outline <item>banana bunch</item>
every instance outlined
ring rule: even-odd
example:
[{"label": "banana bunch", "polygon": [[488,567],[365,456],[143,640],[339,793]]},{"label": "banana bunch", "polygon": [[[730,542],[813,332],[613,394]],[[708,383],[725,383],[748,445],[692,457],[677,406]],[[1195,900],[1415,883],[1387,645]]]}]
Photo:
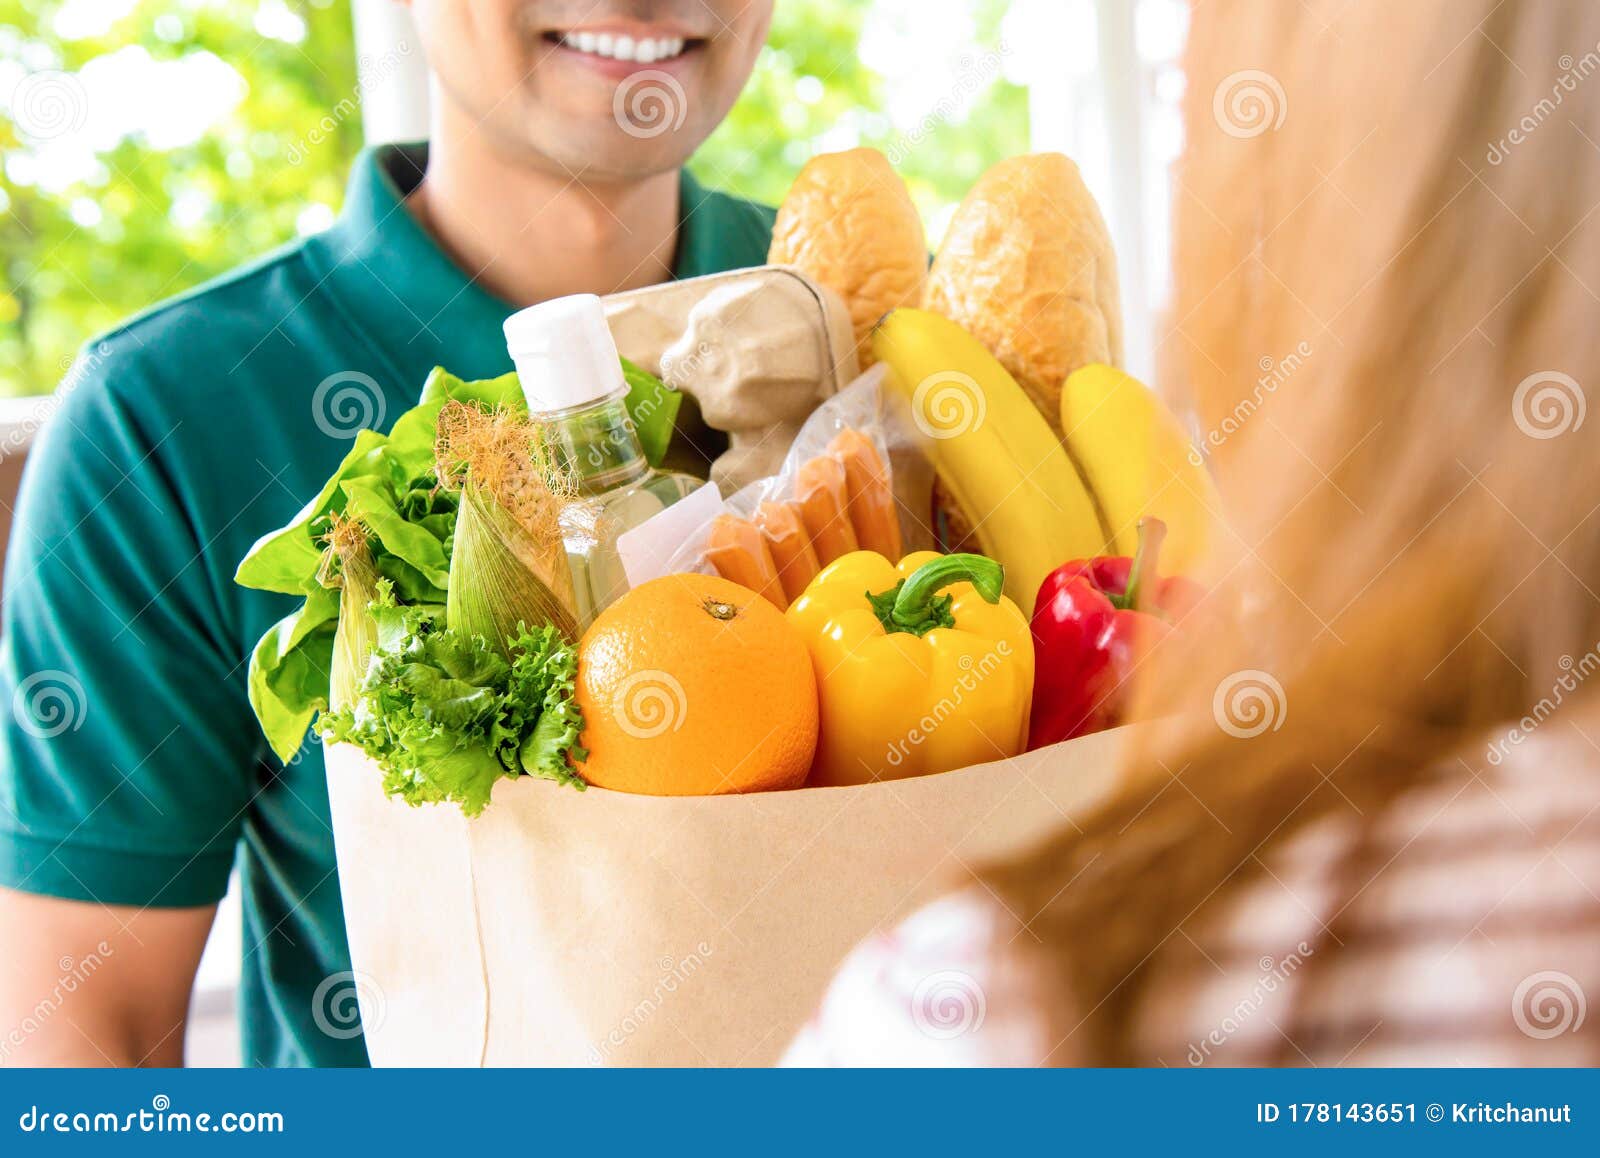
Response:
[{"label": "banana bunch", "polygon": [[1185,572],[1205,555],[1217,499],[1208,473],[1194,461],[1183,427],[1151,390],[1111,365],[1091,364],[1072,372],[1060,392],[1060,437],[1017,381],[978,340],[956,323],[929,311],[901,307],[884,316],[871,335],[874,356],[889,367],[889,381],[907,403],[912,421],[928,439],[929,452],[945,495],[957,505],[977,550],[1005,564],[1007,594],[1022,607],[1031,607],[1040,584],[1050,572],[1069,560],[1105,554],[1132,554],[1138,519],[1151,514],[1168,523],[1167,571]]},{"label": "banana bunch", "polygon": [[1136,550],[1138,520],[1149,515],[1161,519],[1168,527],[1161,558],[1168,573],[1189,573],[1206,558],[1221,502],[1209,473],[1194,450],[1183,424],[1151,389],[1114,366],[1092,363],[1069,374],[1060,393],[1060,417],[1063,441],[1093,496],[1106,529],[1109,554],[1132,556]]},{"label": "banana bunch", "polygon": [[1103,553],[1106,537],[1095,504],[1059,439],[1012,376],[985,347],[960,326],[933,312],[903,307],[888,313],[871,332],[873,355],[889,367],[888,379],[908,402],[912,420],[926,437],[937,476],[961,511],[980,552],[1004,564],[1006,593],[1021,607],[1031,609],[1040,584],[1051,571],[1070,559]]}]

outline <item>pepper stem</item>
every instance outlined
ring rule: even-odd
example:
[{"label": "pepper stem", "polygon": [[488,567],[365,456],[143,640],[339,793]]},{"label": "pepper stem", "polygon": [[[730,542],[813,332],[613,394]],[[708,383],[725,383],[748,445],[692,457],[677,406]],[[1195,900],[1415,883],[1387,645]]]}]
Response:
[{"label": "pepper stem", "polygon": [[920,637],[933,629],[953,627],[952,596],[939,594],[940,589],[957,582],[970,582],[987,603],[998,603],[1003,585],[1004,569],[997,561],[975,554],[952,554],[938,557],[923,565],[888,591],[875,594],[869,591],[866,596],[879,620],[888,632],[904,631]]},{"label": "pepper stem", "polygon": [[1146,598],[1149,589],[1157,580],[1157,563],[1161,547],[1167,532],[1164,521],[1153,517],[1144,517],[1138,522],[1136,550],[1130,567],[1126,591],[1120,596],[1111,596],[1113,605],[1122,610],[1142,610],[1141,601]]}]

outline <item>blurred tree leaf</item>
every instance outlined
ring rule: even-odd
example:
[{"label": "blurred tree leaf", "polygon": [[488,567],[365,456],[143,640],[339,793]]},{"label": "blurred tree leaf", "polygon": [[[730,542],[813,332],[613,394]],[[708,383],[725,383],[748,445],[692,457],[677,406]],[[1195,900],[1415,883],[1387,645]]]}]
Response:
[{"label": "blurred tree leaf", "polygon": [[[231,68],[242,78],[243,98],[194,141],[158,148],[159,132],[136,130],[97,152],[89,172],[61,160],[62,137],[51,132],[66,116],[93,129],[107,119],[84,105],[93,90],[71,77],[57,90],[58,106],[16,107],[28,97],[26,85],[12,91],[10,116],[0,121],[0,143],[8,160],[0,173],[0,268],[0,395],[52,390],[82,342],[140,310],[294,238],[301,215],[314,205],[338,208],[347,168],[362,140],[359,114],[325,121],[332,109],[359,98],[349,6],[335,0],[260,3],[244,0],[198,5],[154,2],[103,3],[109,26],[84,36],[80,25],[61,35],[63,9],[85,10],[83,0],[0,0],[0,88],[12,87],[24,73],[77,70],[118,50],[143,52],[159,66],[214,57],[210,76]],[[263,8],[289,13],[304,25],[299,41],[261,35],[255,21]],[[321,143],[308,143],[315,127]]]},{"label": "blurred tree leaf", "polygon": [[[1010,49],[1001,39],[1001,24],[1010,0],[967,0],[975,35],[959,61],[926,61],[924,67],[939,75],[939,99],[914,125],[896,126],[884,112],[889,94],[886,81],[860,61],[857,47],[875,6],[846,0],[777,0],[772,28],[750,84],[725,121],[701,149],[690,166],[705,183],[773,204],[780,202],[798,168],[815,153],[861,145],[877,148],[890,158],[930,227],[937,229],[975,180],[996,160],[1028,150],[1027,90],[1003,80],[1001,68]],[[915,20],[945,19],[933,6],[907,6]]]},{"label": "blurred tree leaf", "polygon": [[[0,356],[0,396],[46,392],[61,379],[81,343],[145,307],[256,257],[325,221],[340,205],[347,168],[362,144],[353,37],[347,0],[222,0],[176,5],[147,0],[0,0],[0,99],[23,100],[22,78],[56,69],[68,74],[56,95],[66,102],[0,118]],[[936,225],[989,163],[1027,147],[1027,93],[997,78],[1002,55],[998,29],[1007,0],[973,0],[976,40],[970,57],[948,74],[945,95],[915,126],[896,126],[886,114],[886,81],[859,61],[857,45],[872,7],[847,0],[778,0],[771,35],[744,96],[694,160],[696,174],[713,186],[776,204],[800,165],[815,152],[861,144],[882,148],[894,161],[927,219]],[[87,167],[61,163],[59,137],[37,132],[41,116],[76,118],[99,126],[106,111],[81,107],[89,91],[75,77],[84,65],[131,53],[135,64],[204,67],[210,79],[236,72],[243,97],[193,140],[172,144],[162,126],[136,126],[119,139],[103,141]],[[268,16],[281,39],[257,28]]]}]

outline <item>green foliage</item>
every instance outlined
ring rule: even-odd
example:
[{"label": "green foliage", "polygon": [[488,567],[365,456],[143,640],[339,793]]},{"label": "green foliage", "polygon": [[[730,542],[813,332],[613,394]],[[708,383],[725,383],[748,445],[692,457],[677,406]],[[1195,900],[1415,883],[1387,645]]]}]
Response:
[{"label": "green foliage", "polygon": [[[69,40],[57,32],[57,17],[69,0],[0,0],[0,76],[41,69],[75,70],[117,50],[140,51],[161,62],[214,57],[239,73],[248,89],[239,103],[197,141],[159,148],[148,131],[135,131],[98,154],[93,170],[58,189],[34,183],[27,162],[52,144],[23,139],[9,119],[0,119],[0,215],[0,395],[38,393],[54,388],[81,342],[134,312],[290,240],[308,208],[340,206],[347,167],[361,144],[353,38],[346,0],[212,0],[204,5],[125,0],[127,12],[99,34]],[[1004,82],[986,83],[997,72],[998,25],[1007,0],[972,0],[977,32],[971,68],[951,73],[944,101],[911,131],[884,114],[888,84],[858,60],[857,43],[873,6],[849,0],[778,0],[771,37],[746,93],[694,161],[695,172],[710,184],[771,203],[780,200],[797,168],[814,152],[864,143],[891,154],[925,216],[935,224],[989,163],[1027,147],[1026,93]],[[286,6],[306,25],[298,44],[263,36],[254,27],[259,10]],[[948,62],[929,61],[928,70],[948,70]]]},{"label": "green foliage", "polygon": [[411,804],[454,802],[469,816],[482,812],[498,779],[526,774],[581,788],[585,787],[567,761],[588,755],[579,743],[584,721],[575,701],[577,653],[554,628],[521,629],[501,648],[441,625],[430,610],[379,603],[372,607],[379,642],[352,710],[328,712],[318,726],[330,741],[356,744],[385,769],[384,791]]},{"label": "green foliage", "polygon": [[[999,27],[1011,0],[966,0],[976,34],[969,53],[952,71],[948,61],[925,61],[921,66],[943,76],[937,105],[912,127],[897,126],[886,113],[889,84],[859,61],[857,47],[875,6],[850,0],[777,0],[768,43],[746,90],[725,121],[700,150],[691,166],[704,183],[772,204],[780,202],[798,168],[815,153],[861,145],[883,150],[903,177],[925,221],[936,228],[982,172],[999,159],[1028,150],[1027,91],[1000,78],[1000,66],[1009,47],[1002,44]],[[913,20],[941,20],[950,16],[931,5],[911,10]]]},{"label": "green foliage", "polygon": [[[234,0],[202,6],[141,0],[101,35],[67,40],[54,31],[64,0],[0,0],[0,29],[27,29],[25,37],[0,31],[0,65],[74,72],[94,58],[136,45],[160,62],[210,53],[240,73],[249,89],[237,106],[194,143],[166,149],[152,148],[147,133],[135,133],[99,155],[96,171],[56,192],[16,179],[15,154],[37,154],[61,142],[25,140],[10,118],[0,119],[0,143],[9,161],[0,175],[0,266],[0,395],[52,390],[82,342],[142,308],[231,268],[295,236],[297,217],[313,204],[338,208],[349,163],[362,142],[359,116],[324,123],[329,110],[358,92],[349,6],[338,0],[296,0],[290,7],[306,24],[299,44],[263,37],[253,26],[260,3]],[[71,216],[74,205],[99,207],[98,222],[81,226]],[[315,125],[331,125],[320,145],[307,148],[306,137]]]}]

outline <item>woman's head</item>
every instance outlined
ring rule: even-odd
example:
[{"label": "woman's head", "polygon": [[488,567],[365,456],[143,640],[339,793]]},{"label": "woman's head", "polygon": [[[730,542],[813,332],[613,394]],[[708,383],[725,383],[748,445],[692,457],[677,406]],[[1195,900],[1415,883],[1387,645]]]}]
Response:
[{"label": "woman's head", "polygon": [[[1368,819],[1394,794],[1423,776],[1471,776],[1494,760],[1488,748],[1600,641],[1600,448],[1582,415],[1600,379],[1600,19],[1593,4],[1451,0],[1294,5],[1222,0],[1197,7],[1191,27],[1185,155],[1177,176],[1177,300],[1164,350],[1164,378],[1191,394],[1228,514],[1207,605],[1141,669],[1140,712],[1157,719],[1131,754],[1124,790],[1085,831],[998,875],[1026,919],[1046,905],[1035,930],[1064,949],[1072,1000],[1089,1019],[1079,1046],[1105,1054],[1118,1016],[1138,994],[1141,961],[1182,922],[1255,872],[1252,855],[1331,809]],[[1093,867],[1052,903],[1045,901],[1084,866]]]}]

